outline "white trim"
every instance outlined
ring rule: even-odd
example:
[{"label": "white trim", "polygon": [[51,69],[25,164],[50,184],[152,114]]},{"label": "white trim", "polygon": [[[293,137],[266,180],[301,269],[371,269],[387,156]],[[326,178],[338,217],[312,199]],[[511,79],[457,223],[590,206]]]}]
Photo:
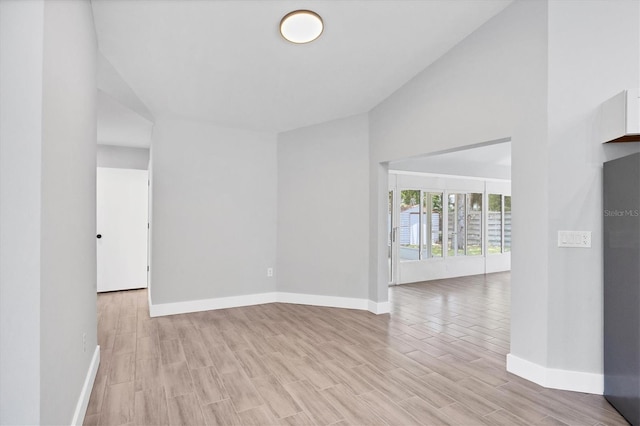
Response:
[{"label": "white trim", "polygon": [[154,304],[149,304],[150,316],[152,317],[204,311],[255,305],[277,302],[277,293],[273,292],[271,293],[266,293],[208,299],[196,300],[170,303]]},{"label": "white trim", "polygon": [[376,302],[366,299],[351,298],[282,292],[266,293],[197,300],[158,304],[153,304],[149,295],[149,306],[150,316],[154,317],[204,311],[256,305],[270,303],[286,303],[363,310],[368,310],[375,314],[381,314],[390,312],[390,302]]},{"label": "white trim", "polygon": [[369,311],[377,315],[390,313],[390,303],[389,301],[385,302],[374,302],[370,300],[368,302],[368,311]]},{"label": "white trim", "polygon": [[89,402],[90,397],[97,373],[100,362],[100,346],[97,345],[90,364],[76,407],[71,425],[82,425],[85,417]]},{"label": "white trim", "polygon": [[507,371],[547,388],[573,391],[601,395],[604,393],[604,378],[603,374],[591,373],[550,368],[544,367],[511,354],[507,354]]},{"label": "white trim", "polygon": [[350,298],[330,296],[292,293],[280,292],[277,295],[277,301],[282,303],[301,304],[308,305],[340,308],[364,310],[368,310],[368,300],[364,299]]}]

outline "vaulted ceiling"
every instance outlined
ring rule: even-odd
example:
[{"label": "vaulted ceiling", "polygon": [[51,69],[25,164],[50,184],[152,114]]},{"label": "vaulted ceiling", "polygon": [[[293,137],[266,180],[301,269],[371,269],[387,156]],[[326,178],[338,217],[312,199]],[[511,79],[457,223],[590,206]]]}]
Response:
[{"label": "vaulted ceiling", "polygon": [[[279,132],[368,111],[509,4],[510,0],[327,0],[308,1],[233,0],[92,0],[99,50],[155,118],[168,116],[206,121],[226,126]],[[320,39],[305,45],[296,45],[286,42],[277,31],[280,20],[287,12],[303,8],[312,9],[323,17],[326,29]]]}]

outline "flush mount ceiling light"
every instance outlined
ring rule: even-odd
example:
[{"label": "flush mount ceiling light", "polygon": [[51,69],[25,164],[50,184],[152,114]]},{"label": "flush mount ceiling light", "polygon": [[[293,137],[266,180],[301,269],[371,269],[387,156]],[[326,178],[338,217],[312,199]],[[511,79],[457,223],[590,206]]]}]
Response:
[{"label": "flush mount ceiling light", "polygon": [[315,12],[308,10],[296,10],[285,15],[280,22],[280,32],[283,37],[290,42],[298,44],[308,43],[315,40],[322,34],[324,25],[321,17]]}]

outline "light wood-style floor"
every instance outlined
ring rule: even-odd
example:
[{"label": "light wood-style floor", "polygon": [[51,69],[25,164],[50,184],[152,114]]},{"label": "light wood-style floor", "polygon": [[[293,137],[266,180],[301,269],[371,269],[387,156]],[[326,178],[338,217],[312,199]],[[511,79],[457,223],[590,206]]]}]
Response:
[{"label": "light wood-style floor", "polygon": [[150,319],[145,290],[101,294],[98,298],[98,334],[102,360],[84,423],[88,425],[164,425],[169,424],[220,425],[316,424],[321,425],[455,425],[625,425],[624,419],[600,396],[545,389],[505,372],[505,356],[509,350],[509,273],[503,273],[392,287],[392,314],[376,316],[368,312],[297,305],[271,304]]}]

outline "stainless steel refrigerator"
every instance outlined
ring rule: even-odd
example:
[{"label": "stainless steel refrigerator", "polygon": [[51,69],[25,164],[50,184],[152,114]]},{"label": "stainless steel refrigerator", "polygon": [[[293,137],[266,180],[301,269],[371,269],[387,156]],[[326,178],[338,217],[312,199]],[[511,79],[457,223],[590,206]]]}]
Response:
[{"label": "stainless steel refrigerator", "polygon": [[604,393],[607,400],[633,425],[640,425],[640,153],[604,163],[603,195],[604,289]]}]

